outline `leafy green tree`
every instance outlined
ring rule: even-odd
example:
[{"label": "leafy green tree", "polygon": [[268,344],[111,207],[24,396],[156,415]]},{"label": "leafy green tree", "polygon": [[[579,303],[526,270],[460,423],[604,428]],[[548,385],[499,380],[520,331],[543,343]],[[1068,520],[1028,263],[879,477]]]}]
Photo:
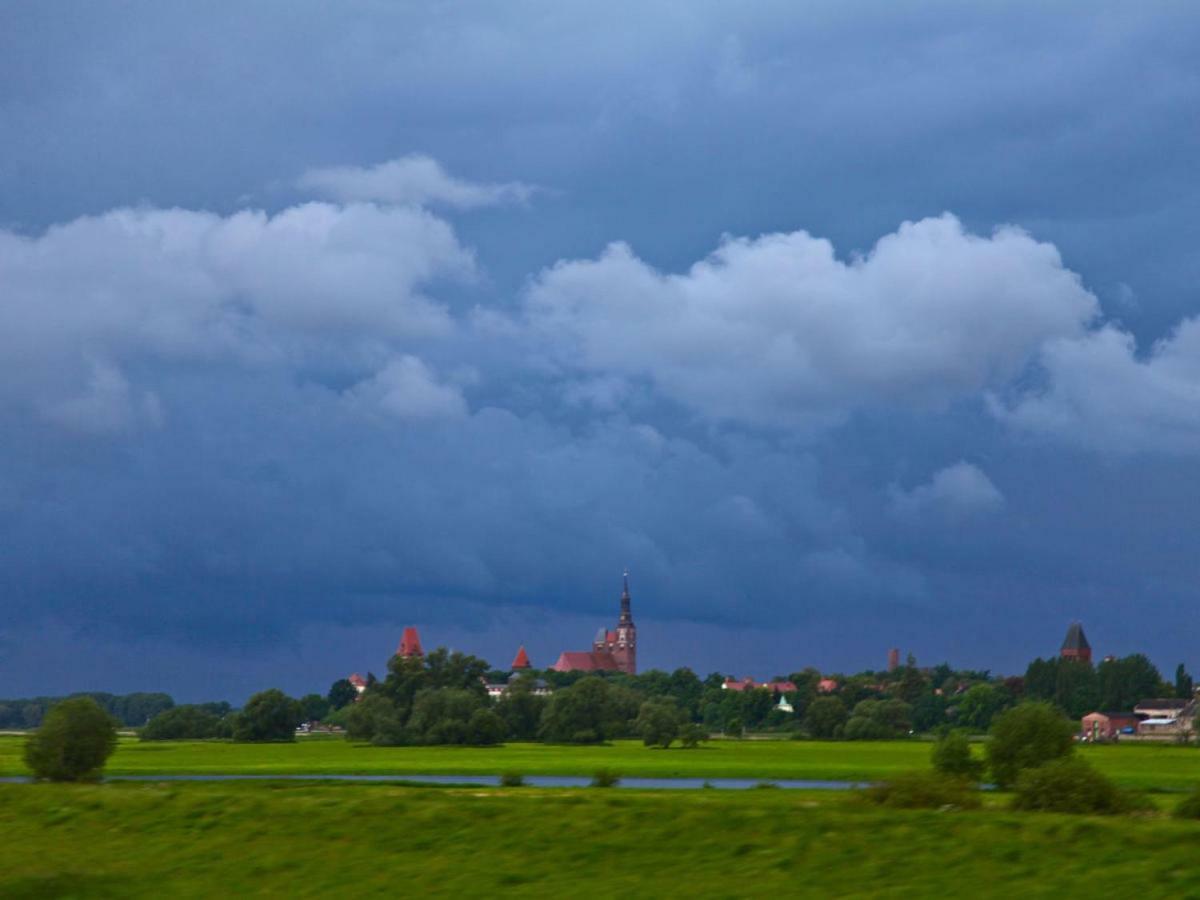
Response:
[{"label": "leafy green tree", "polygon": [[138,733],[141,741],[181,740],[202,740],[230,736],[231,730],[229,723],[222,717],[201,706],[184,704],[161,712],[149,721]]},{"label": "leafy green tree", "polygon": [[694,749],[698,748],[700,744],[709,738],[708,732],[702,725],[695,723],[687,723],[680,730],[679,738],[684,749]]},{"label": "leafy green tree", "polygon": [[913,728],[917,731],[923,733],[943,725],[946,720],[947,701],[945,697],[929,691],[919,697],[913,705],[912,715],[913,721]]},{"label": "leafy green tree", "polygon": [[930,688],[926,679],[917,667],[914,655],[910,653],[906,659],[906,663],[901,672],[901,676],[895,692],[900,699],[911,705],[924,693]]},{"label": "leafy green tree", "polygon": [[239,713],[233,719],[233,739],[238,742],[282,742],[295,740],[295,729],[303,720],[303,710],[299,702],[277,689],[271,689],[254,694]]},{"label": "leafy green tree", "polygon": [[1186,670],[1183,663],[1179,663],[1176,670],[1175,677],[1175,693],[1177,698],[1190,699],[1193,697],[1194,685],[1193,680]]},{"label": "leafy green tree", "polygon": [[804,722],[805,727],[812,737],[822,739],[827,739],[839,736],[848,718],[846,708],[842,700],[837,697],[826,696],[815,699],[810,705],[805,715]]},{"label": "leafy green tree", "polygon": [[[1130,710],[1142,699],[1160,696],[1164,693],[1162,679],[1158,670],[1144,654],[1134,654],[1121,658],[1101,662],[1097,669],[1100,697],[1096,708],[1111,710]],[[1080,714],[1094,710],[1089,709]]]},{"label": "leafy green tree", "polygon": [[303,696],[299,701],[303,712],[303,720],[311,722],[318,722],[323,720],[331,710],[331,705],[325,696],[314,693]]},{"label": "leafy green tree", "polygon": [[327,700],[333,709],[340,709],[357,699],[358,691],[348,679],[342,678],[332,684],[327,695]]},{"label": "leafy green tree", "polygon": [[935,770],[944,774],[968,779],[972,781],[980,781],[984,768],[984,763],[972,756],[970,744],[965,733],[955,730],[944,734],[935,742],[931,755],[932,764]]},{"label": "leafy green tree", "polygon": [[504,721],[494,711],[484,708],[474,710],[468,722],[465,743],[469,745],[478,746],[494,745],[502,743],[505,737],[507,727]]},{"label": "leafy green tree", "polygon": [[37,731],[27,739],[24,752],[25,761],[37,780],[76,781],[97,779],[107,759],[115,749],[117,741],[116,724],[112,716],[89,697],[75,697],[58,703],[49,710]]},{"label": "leafy green tree", "polygon": [[605,680],[596,676],[587,676],[570,687],[556,691],[545,708],[539,728],[539,735],[543,740],[554,743],[601,743],[623,728],[610,695],[611,689]]},{"label": "leafy green tree", "polygon": [[142,726],[155,716],[174,707],[174,701],[169,695],[159,692],[136,692],[127,695],[110,697],[107,710],[123,724],[132,727]]},{"label": "leafy green tree", "polygon": [[456,688],[427,688],[420,691],[414,699],[413,708],[402,743],[439,744],[461,744],[468,743],[470,723],[474,714],[484,708],[483,702],[475,693]]},{"label": "leafy green tree", "polygon": [[743,737],[745,729],[743,722],[739,717],[733,716],[726,720],[723,729],[723,733],[728,737],[739,739]]},{"label": "leafy green tree", "polygon": [[1037,658],[1028,665],[1024,678],[1025,690],[1026,697],[1031,700],[1041,700],[1054,702],[1056,698],[1057,675],[1059,658],[1045,659]]},{"label": "leafy green tree", "polygon": [[642,703],[634,726],[635,730],[642,738],[645,745],[666,748],[678,737],[683,723],[683,716],[672,698],[660,697],[648,700]]},{"label": "leafy green tree", "polygon": [[1052,702],[1072,718],[1078,718],[1102,706],[1101,686],[1099,675],[1089,662],[1061,657],[1046,660],[1038,659],[1031,663],[1027,669],[1024,681],[1025,696],[1031,700],[1042,700]]},{"label": "leafy green tree", "polygon": [[367,691],[360,702],[351,705],[345,715],[345,725],[348,738],[354,741],[374,741],[377,736],[384,736],[380,739],[385,742],[392,738],[396,744],[402,742],[403,726],[395,706],[388,698],[379,693]]},{"label": "leafy green tree", "polygon": [[384,681],[367,690],[379,692],[394,704],[400,724],[406,723],[412,713],[414,697],[420,690],[445,688],[466,691],[475,695],[482,703],[487,697],[483,678],[489,667],[485,660],[456,651],[452,653],[444,648],[438,648],[423,657],[393,656],[388,664],[388,675]]},{"label": "leafy green tree", "polygon": [[537,695],[534,691],[534,679],[529,676],[523,676],[510,685],[498,701],[495,711],[505,723],[507,737],[516,740],[536,740],[539,724],[547,703],[547,697]]},{"label": "leafy green tree", "polygon": [[681,709],[691,721],[700,717],[700,704],[704,689],[704,685],[696,674],[689,668],[677,668],[671,673],[669,683],[669,695],[675,699]]},{"label": "leafy green tree", "polygon": [[993,721],[990,738],[984,749],[993,781],[1003,789],[1015,783],[1020,772],[1073,754],[1075,726],[1054,705],[1044,702],[1027,701],[999,714]]},{"label": "leafy green tree", "polygon": [[907,734],[911,726],[911,708],[908,704],[896,699],[886,701],[865,700],[856,705],[850,717],[845,723],[842,735],[849,740],[874,740],[894,738]]},{"label": "leafy green tree", "polygon": [[984,732],[990,727],[993,717],[1008,704],[1009,698],[1006,692],[989,683],[974,684],[958,699],[956,721],[958,725]]}]

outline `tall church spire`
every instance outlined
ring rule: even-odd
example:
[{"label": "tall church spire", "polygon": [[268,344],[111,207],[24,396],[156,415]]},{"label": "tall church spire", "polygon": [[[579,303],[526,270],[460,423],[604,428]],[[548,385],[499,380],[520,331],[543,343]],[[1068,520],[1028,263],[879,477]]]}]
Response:
[{"label": "tall church spire", "polygon": [[620,600],[620,615],[619,624],[624,625],[632,624],[631,607],[631,599],[629,589],[629,574],[626,568],[623,578],[623,591]]}]

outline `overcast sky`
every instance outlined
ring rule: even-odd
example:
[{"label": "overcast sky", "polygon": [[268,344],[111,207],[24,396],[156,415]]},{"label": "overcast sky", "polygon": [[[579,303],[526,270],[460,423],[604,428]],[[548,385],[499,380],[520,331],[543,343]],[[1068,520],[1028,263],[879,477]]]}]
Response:
[{"label": "overcast sky", "polygon": [[1200,15],[1191,4],[759,3],[267,3],[222,7],[158,1],[60,6],[10,1],[0,9],[0,696],[80,690],[167,690],[181,699],[242,698],[266,686],[318,692],[351,670],[382,672],[405,624],[418,624],[426,647],[447,644],[506,666],[520,643],[543,666],[615,619],[622,569],[630,568],[642,666],[770,676],[813,665],[827,672],[882,667],[892,645],[926,662],[1012,673],[1056,650],[1070,620],[1081,619],[1098,655],[1146,652],[1167,675],[1179,661],[1200,670]]}]

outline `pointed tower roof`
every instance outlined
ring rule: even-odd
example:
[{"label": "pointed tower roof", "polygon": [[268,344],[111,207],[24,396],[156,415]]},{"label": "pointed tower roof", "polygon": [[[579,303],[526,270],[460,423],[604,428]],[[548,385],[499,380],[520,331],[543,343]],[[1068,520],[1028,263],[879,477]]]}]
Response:
[{"label": "pointed tower roof", "polygon": [[1063,642],[1061,649],[1065,651],[1081,651],[1085,650],[1090,651],[1090,645],[1087,640],[1080,622],[1073,622],[1069,627]]},{"label": "pointed tower roof", "polygon": [[523,669],[531,669],[531,663],[523,644],[519,649],[511,665],[512,670]]},{"label": "pointed tower roof", "polygon": [[629,589],[629,573],[627,568],[623,576],[623,588],[620,600],[620,612],[619,623],[623,625],[632,625],[631,606],[631,599]]},{"label": "pointed tower roof", "polygon": [[397,654],[404,657],[416,657],[423,656],[423,652],[420,641],[417,628],[410,626],[404,629],[400,643],[397,649]]}]

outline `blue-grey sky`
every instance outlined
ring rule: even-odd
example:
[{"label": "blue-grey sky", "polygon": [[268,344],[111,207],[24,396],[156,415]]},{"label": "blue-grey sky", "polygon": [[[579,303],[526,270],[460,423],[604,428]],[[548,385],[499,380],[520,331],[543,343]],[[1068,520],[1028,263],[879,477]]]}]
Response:
[{"label": "blue-grey sky", "polygon": [[506,665],[520,643],[543,665],[614,617],[622,568],[631,569],[642,665],[769,676],[813,665],[828,672],[880,666],[893,644],[925,661],[1010,672],[1055,649],[1069,620],[1082,619],[1098,654],[1146,651],[1165,672],[1199,657],[1200,393],[1200,15],[1190,4],[718,3],[255,3],[237,9],[164,2],[0,6],[0,694],[164,688],[181,698],[242,697],[270,684],[307,693],[352,670],[381,672],[404,624],[419,624],[426,645],[449,644]]}]

